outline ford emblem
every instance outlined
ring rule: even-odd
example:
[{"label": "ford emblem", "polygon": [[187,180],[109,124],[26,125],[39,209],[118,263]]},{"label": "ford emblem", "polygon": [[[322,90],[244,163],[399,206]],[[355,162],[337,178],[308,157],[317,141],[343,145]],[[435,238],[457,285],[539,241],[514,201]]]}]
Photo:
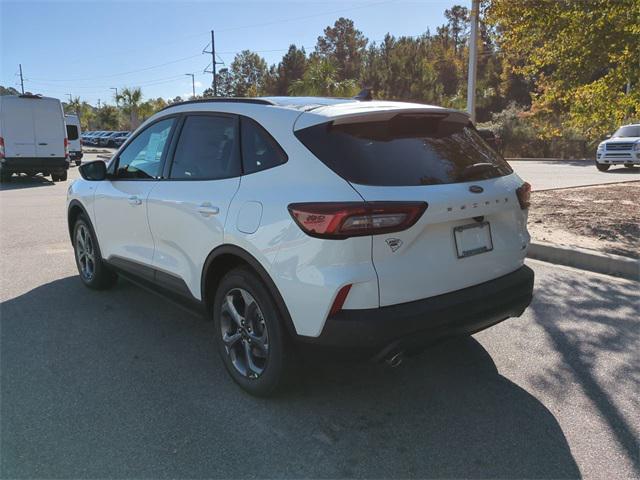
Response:
[{"label": "ford emblem", "polygon": [[469,187],[469,191],[473,193],[482,193],[484,190],[481,186],[473,185]]}]

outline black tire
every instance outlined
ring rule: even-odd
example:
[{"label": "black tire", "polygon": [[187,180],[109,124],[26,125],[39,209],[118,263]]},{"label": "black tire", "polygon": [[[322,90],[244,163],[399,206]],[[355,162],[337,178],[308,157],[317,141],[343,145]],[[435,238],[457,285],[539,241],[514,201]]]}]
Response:
[{"label": "black tire", "polygon": [[601,164],[596,162],[596,167],[599,171],[604,172],[608,170],[609,170],[610,166],[609,164]]},{"label": "black tire", "polygon": [[57,177],[59,177],[59,181],[67,181],[68,177],[68,173],[67,171],[63,171],[65,172],[61,174]]},{"label": "black tire", "polygon": [[75,164],[77,167],[81,166],[81,162],[82,164],[81,160],[75,160]]},{"label": "black tire", "polygon": [[7,183],[11,182],[12,174],[11,172],[2,171],[0,168],[0,183]]},{"label": "black tire", "polygon": [[634,164],[625,164],[623,165],[627,168],[634,168]]},{"label": "black tire", "polygon": [[[249,394],[260,397],[271,396],[286,385],[291,375],[292,362],[290,358],[292,351],[281,314],[267,288],[256,274],[250,268],[242,267],[230,271],[222,279],[216,292],[213,307],[214,333],[220,356],[229,374],[236,383]],[[243,332],[238,321],[233,319],[228,308],[224,306],[229,296],[239,314],[242,309],[244,326]],[[235,342],[226,344],[223,338],[223,331],[229,333],[228,339],[236,338]],[[241,291],[248,293],[255,303],[249,301],[247,306]],[[252,358],[252,367],[248,367],[247,354]]]},{"label": "black tire", "polygon": [[[113,287],[117,281],[117,274],[108,268],[102,259],[98,243],[93,229],[89,221],[84,214],[80,214],[74,224],[72,241],[74,249],[74,255],[80,278],[87,287],[98,290],[107,289]],[[87,262],[92,264],[93,268],[86,268]],[[84,259],[82,254],[83,250],[85,252]],[[79,240],[84,237],[84,242]]]},{"label": "black tire", "polygon": [[59,175],[57,174],[52,173],[51,176],[52,181],[55,182],[59,182],[61,180]]}]

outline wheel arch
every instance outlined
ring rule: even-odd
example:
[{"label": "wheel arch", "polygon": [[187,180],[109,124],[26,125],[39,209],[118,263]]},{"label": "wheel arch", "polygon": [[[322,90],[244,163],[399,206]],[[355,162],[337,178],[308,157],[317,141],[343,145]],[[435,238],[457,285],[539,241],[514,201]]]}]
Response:
[{"label": "wheel arch", "polygon": [[237,246],[226,244],[215,248],[208,256],[204,264],[201,279],[201,296],[207,312],[210,312],[218,285],[225,274],[234,268],[243,266],[248,267],[261,279],[271,294],[285,322],[286,329],[291,336],[298,336],[285,302],[270,275],[255,257],[245,250]]},{"label": "wheel arch", "polygon": [[78,200],[74,199],[69,203],[67,215],[69,235],[72,242],[73,242],[73,230],[75,223],[77,219],[80,214],[84,214],[88,221],[91,222],[90,216],[83,205]]}]

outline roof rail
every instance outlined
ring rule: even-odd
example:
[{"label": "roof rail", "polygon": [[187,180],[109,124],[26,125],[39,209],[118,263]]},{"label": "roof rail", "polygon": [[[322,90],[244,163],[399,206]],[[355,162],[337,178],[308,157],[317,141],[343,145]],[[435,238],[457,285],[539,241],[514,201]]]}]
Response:
[{"label": "roof rail", "polygon": [[177,102],[169,105],[158,111],[162,111],[172,107],[191,104],[206,103],[245,103],[265,105],[276,105],[271,101],[266,99],[260,98],[227,97],[217,97],[213,98],[206,98],[182,101],[183,102]]},{"label": "roof rail", "polygon": [[43,95],[39,94],[33,94],[29,92],[22,94],[19,95],[19,98],[24,98],[41,99]]}]

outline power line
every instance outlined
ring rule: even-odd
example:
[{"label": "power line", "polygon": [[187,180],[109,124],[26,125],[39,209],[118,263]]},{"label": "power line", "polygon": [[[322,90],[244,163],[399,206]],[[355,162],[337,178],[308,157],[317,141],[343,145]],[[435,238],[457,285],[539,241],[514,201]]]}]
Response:
[{"label": "power line", "polygon": [[371,8],[385,4],[394,3],[399,0],[387,0],[385,1],[352,7],[314,14],[271,21],[254,24],[224,28],[217,31],[224,32],[247,28],[256,28],[273,25],[279,23],[283,23],[308,19],[348,11],[365,8]]},{"label": "power line", "polygon": [[191,59],[198,57],[202,54],[198,54],[173,60],[159,64],[125,72],[122,72],[113,74],[71,79],[39,79],[44,80],[51,82],[64,82],[83,81],[99,79],[104,78],[111,78],[119,76],[122,76],[149,70]]}]

